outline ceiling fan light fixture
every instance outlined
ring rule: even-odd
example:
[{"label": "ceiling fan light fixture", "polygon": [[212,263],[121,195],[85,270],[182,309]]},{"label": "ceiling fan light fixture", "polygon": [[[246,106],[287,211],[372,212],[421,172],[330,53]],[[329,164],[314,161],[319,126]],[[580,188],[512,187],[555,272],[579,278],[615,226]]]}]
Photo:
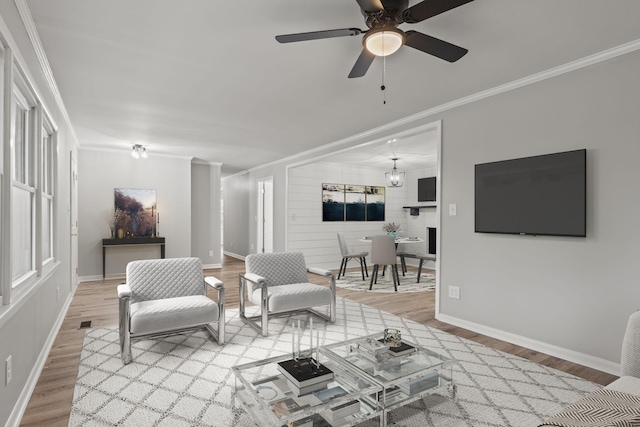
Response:
[{"label": "ceiling fan light fixture", "polygon": [[387,56],[396,52],[404,43],[405,37],[403,32],[395,28],[384,28],[376,31],[370,31],[365,35],[364,44],[367,50],[371,53],[377,56]]},{"label": "ceiling fan light fixture", "polygon": [[404,180],[405,176],[405,172],[397,169],[396,164],[397,158],[393,158],[394,165],[392,169],[384,174],[385,176],[387,187],[402,187]]}]

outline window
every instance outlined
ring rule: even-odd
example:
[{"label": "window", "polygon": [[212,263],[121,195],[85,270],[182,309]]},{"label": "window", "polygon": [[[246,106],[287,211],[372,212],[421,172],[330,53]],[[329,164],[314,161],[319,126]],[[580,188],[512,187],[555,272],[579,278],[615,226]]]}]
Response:
[{"label": "window", "polygon": [[[6,79],[12,82],[11,92],[4,94],[4,102],[0,104],[0,115],[10,119],[11,129],[4,136],[0,158],[1,162],[0,176],[3,187],[0,194],[2,210],[2,253],[0,259],[1,284],[0,303],[5,305],[10,304],[14,294],[18,295],[39,283],[38,279],[55,267],[56,247],[56,201],[55,197],[57,176],[57,129],[47,112],[46,108],[37,97],[30,82],[20,66],[9,53],[5,67],[0,70],[0,81]],[[4,105],[10,105],[10,111],[1,112]],[[4,58],[1,53],[6,53],[0,48],[0,64]]]},{"label": "window", "polygon": [[14,286],[20,283],[34,273],[35,267],[35,172],[34,167],[36,154],[34,148],[34,127],[35,109],[17,87],[14,91],[14,153],[13,164],[14,168],[13,185],[13,191],[11,203],[12,249],[12,280]]}]

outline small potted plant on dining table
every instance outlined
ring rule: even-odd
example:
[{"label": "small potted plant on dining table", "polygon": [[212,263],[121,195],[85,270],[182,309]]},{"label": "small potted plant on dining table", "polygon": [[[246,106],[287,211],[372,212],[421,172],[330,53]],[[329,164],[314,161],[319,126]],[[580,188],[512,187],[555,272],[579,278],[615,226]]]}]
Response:
[{"label": "small potted plant on dining table", "polygon": [[389,223],[385,223],[382,228],[389,236],[396,237],[396,233],[400,230],[400,225],[393,222]]}]

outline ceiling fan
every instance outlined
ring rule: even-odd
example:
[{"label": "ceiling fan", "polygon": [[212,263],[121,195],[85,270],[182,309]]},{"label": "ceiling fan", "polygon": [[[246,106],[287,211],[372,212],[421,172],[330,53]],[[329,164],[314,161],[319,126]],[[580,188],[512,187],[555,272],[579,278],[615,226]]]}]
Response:
[{"label": "ceiling fan", "polygon": [[455,62],[466,54],[468,50],[425,34],[413,30],[405,31],[399,30],[397,26],[404,23],[412,24],[417,23],[470,2],[474,0],[425,0],[408,8],[409,0],[356,0],[360,7],[368,29],[349,28],[280,35],[276,36],[276,40],[281,43],[285,43],[364,34],[363,41],[364,47],[348,77],[353,78],[364,76],[372,63],[376,56],[386,56],[396,52],[403,44],[450,62]]}]

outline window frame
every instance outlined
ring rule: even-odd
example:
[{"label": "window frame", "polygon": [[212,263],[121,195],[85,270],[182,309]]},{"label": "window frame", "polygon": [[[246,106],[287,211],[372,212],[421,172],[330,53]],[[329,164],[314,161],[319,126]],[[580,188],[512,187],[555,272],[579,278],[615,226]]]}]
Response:
[{"label": "window frame", "polygon": [[41,236],[39,244],[41,248],[41,264],[43,268],[48,264],[54,262],[56,258],[56,235],[55,231],[56,217],[56,200],[57,152],[57,144],[56,131],[47,114],[43,110],[42,117],[41,134],[39,140],[40,146],[40,177],[41,201],[40,212],[44,217],[44,208],[47,207],[49,211],[48,223],[48,245],[49,255],[45,255],[43,246],[46,240],[44,235],[45,229],[43,225],[44,218],[39,222],[41,229]]},{"label": "window frame", "polygon": [[[14,290],[38,275],[38,264],[36,255],[38,238],[37,233],[37,209],[40,204],[37,197],[37,187],[38,175],[36,165],[38,164],[36,139],[38,116],[37,118],[38,105],[35,95],[20,72],[15,69],[13,85],[11,109],[12,143],[13,149],[11,162],[13,166],[12,177],[11,209],[13,209],[17,198],[16,191],[26,191],[30,196],[30,222],[29,226],[30,236],[30,258],[28,270],[15,277],[13,261],[11,263],[11,285]],[[18,160],[18,123],[17,114],[22,114],[25,119],[21,122],[23,142],[20,144],[23,152]],[[12,237],[11,251],[12,259],[15,255],[14,250],[14,244],[17,239],[14,233]],[[14,219],[12,214],[12,232],[17,232],[13,224]]]}]

